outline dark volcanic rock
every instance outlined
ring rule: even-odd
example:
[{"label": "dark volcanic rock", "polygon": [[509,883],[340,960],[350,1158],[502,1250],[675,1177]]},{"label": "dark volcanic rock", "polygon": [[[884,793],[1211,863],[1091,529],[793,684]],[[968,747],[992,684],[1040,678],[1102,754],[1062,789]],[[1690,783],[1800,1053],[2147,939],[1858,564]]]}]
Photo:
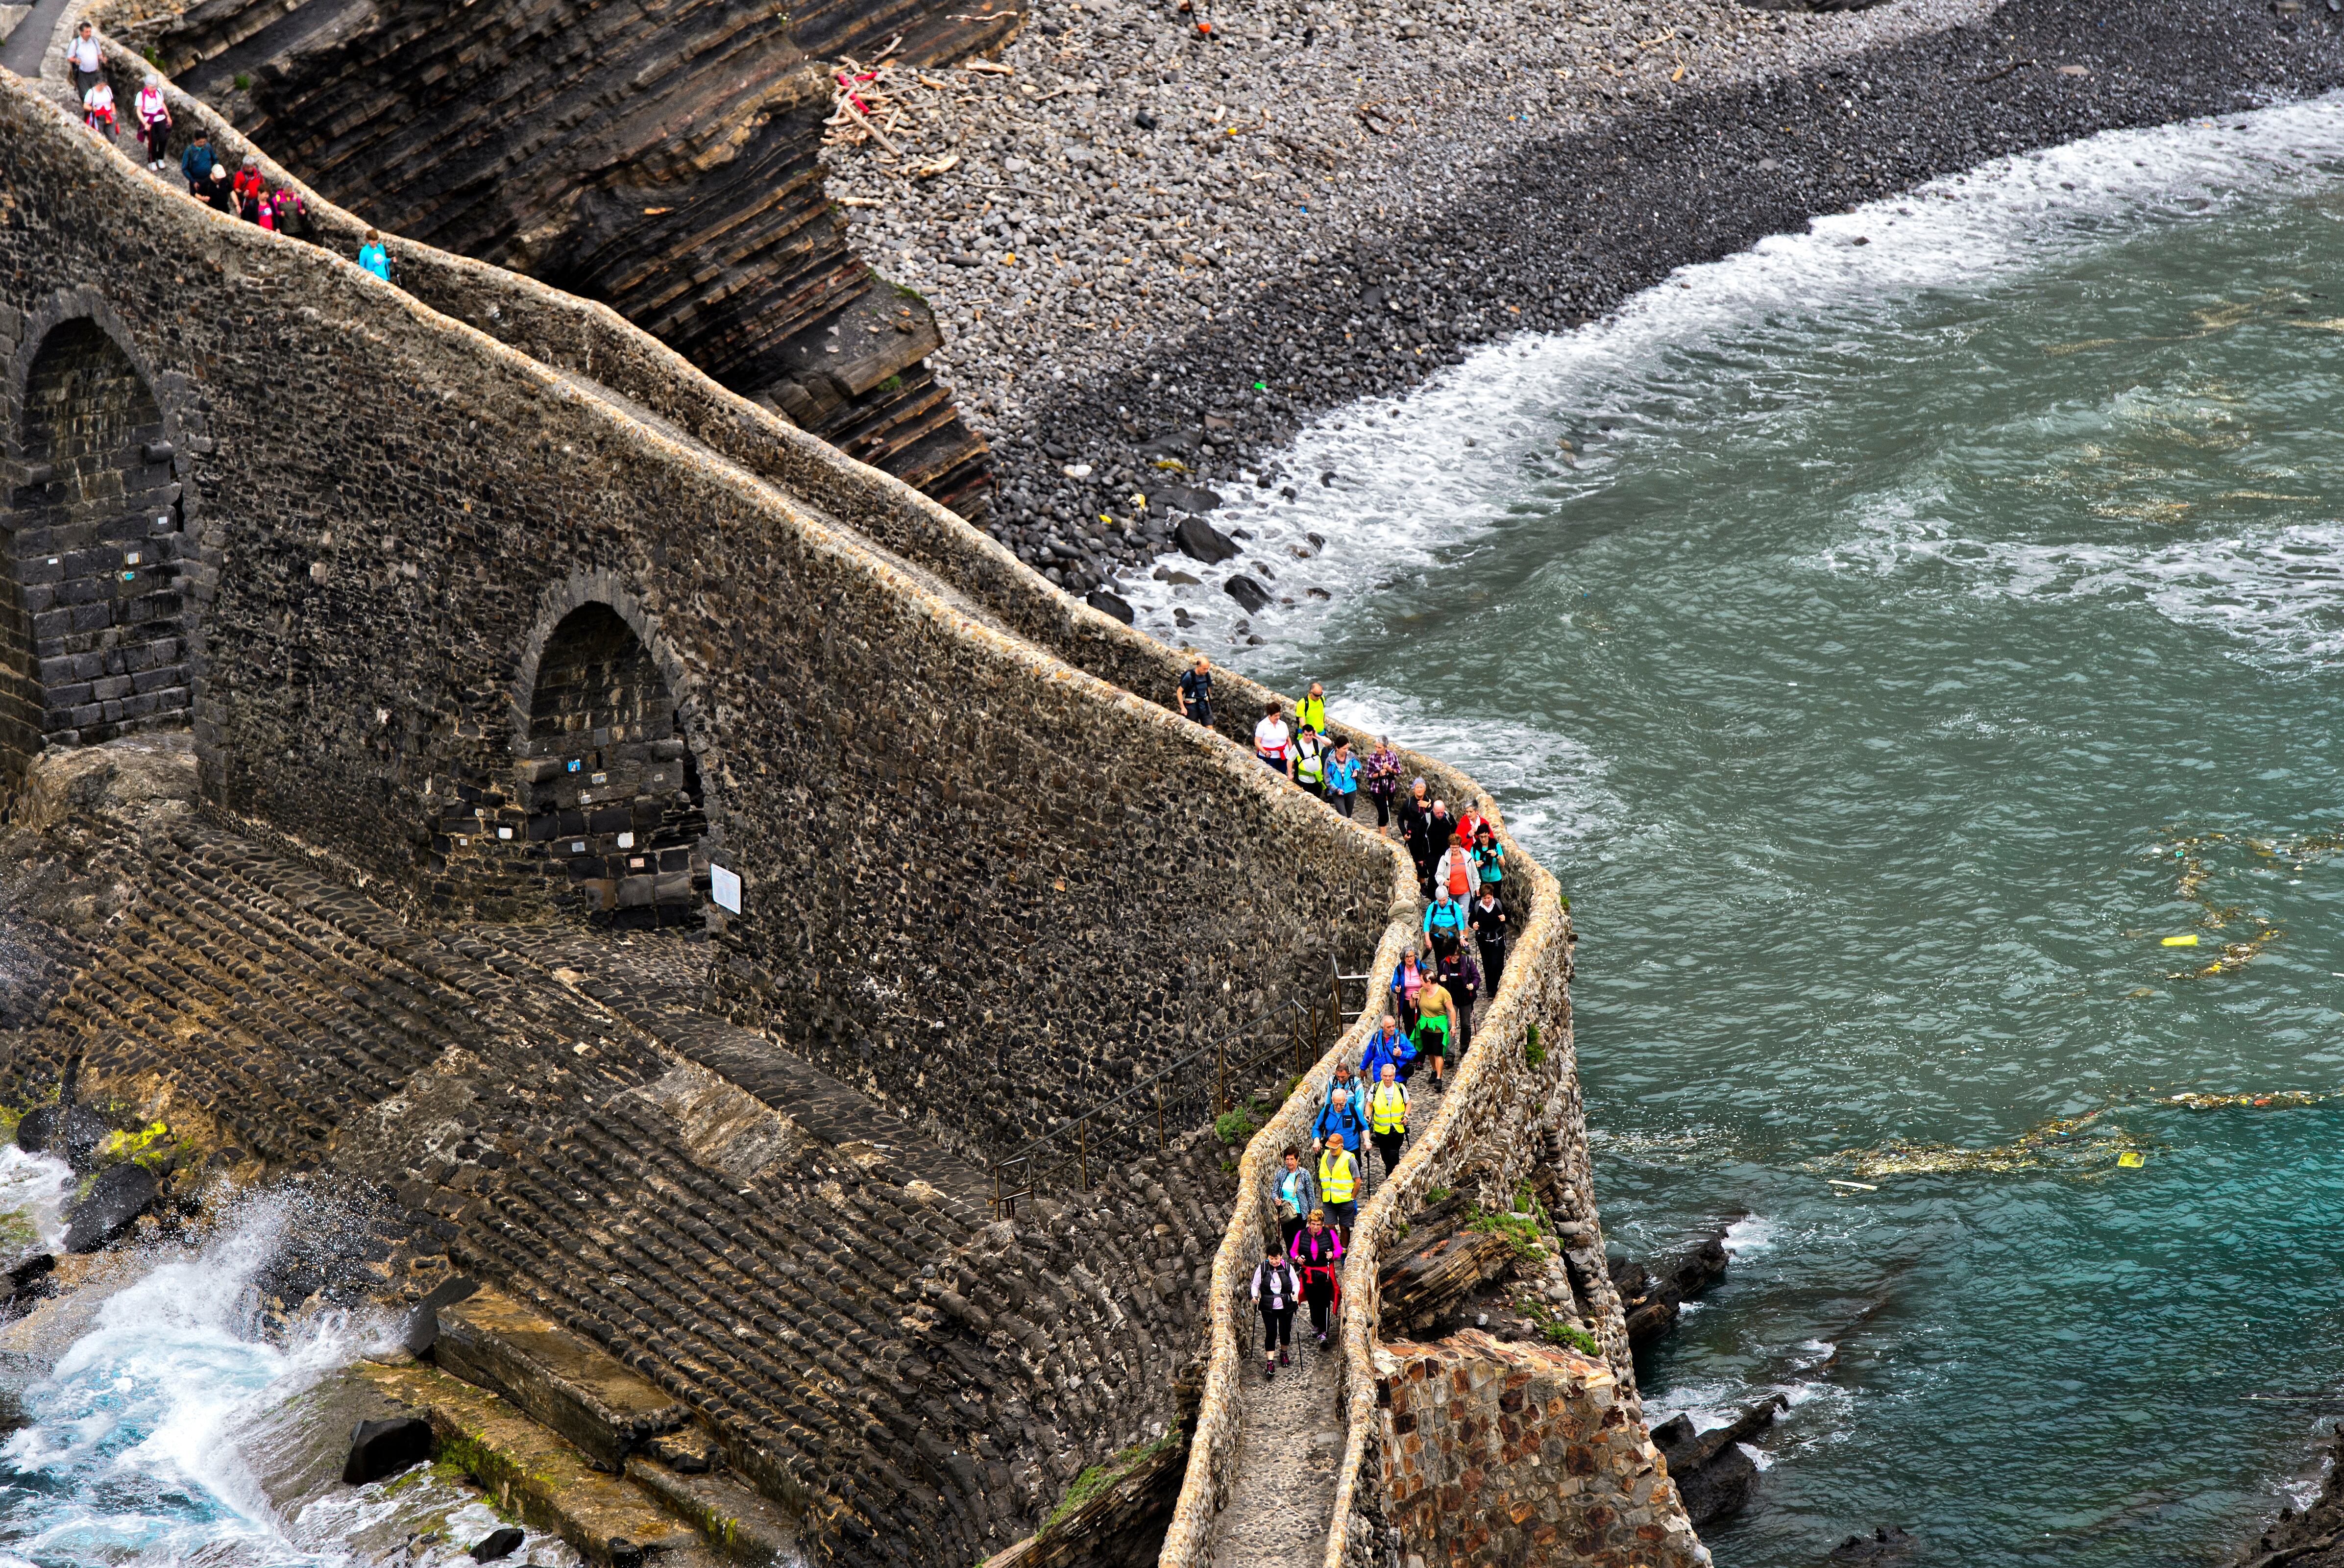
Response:
[{"label": "dark volcanic rock", "polygon": [[477,1562],[486,1563],[501,1560],[519,1549],[525,1538],[522,1530],[508,1526],[493,1531],[470,1549],[469,1555]]},{"label": "dark volcanic rock", "polygon": [[1857,1565],[1879,1564],[1902,1557],[1911,1551],[1915,1543],[1914,1538],[1900,1527],[1880,1527],[1869,1538],[1853,1535],[1834,1548],[1827,1558],[1833,1568],[1854,1568]]},{"label": "dark volcanic rock", "polygon": [[1753,1493],[1759,1472],[1754,1461],[1739,1446],[1769,1426],[1785,1402],[1777,1395],[1759,1402],[1728,1425],[1696,1434],[1688,1418],[1681,1414],[1652,1430],[1652,1440],[1665,1459],[1689,1517],[1697,1529],[1742,1509]]},{"label": "dark volcanic rock", "polygon": [[1238,545],[1198,517],[1190,517],[1183,520],[1175,531],[1174,539],[1182,552],[1205,564],[1216,564],[1239,554]]},{"label": "dark volcanic rock", "polygon": [[408,1417],[360,1422],[354,1431],[342,1478],[346,1484],[363,1485],[399,1472],[429,1457],[433,1442],[430,1423],[419,1418]]},{"label": "dark volcanic rock", "polygon": [[165,67],[320,192],[389,231],[529,274],[620,311],[736,391],[769,401],[803,427],[972,518],[987,510],[991,458],[924,362],[943,339],[924,298],[889,285],[850,251],[845,217],[824,196],[820,151],[834,86],[822,63],[848,54],[868,59],[893,36],[899,68],[938,66],[1005,43],[1024,20],[1016,4],[972,22],[942,0],[897,8],[833,0],[780,9],[726,0],[431,0],[359,8],[332,0],[207,0],[159,24],[152,37]]},{"label": "dark volcanic rock", "polygon": [[156,1199],[160,1187],[155,1175],[139,1165],[127,1163],[114,1167],[99,1176],[88,1193],[67,1211],[68,1229],[65,1240],[66,1250],[73,1254],[93,1251],[119,1237]]},{"label": "dark volcanic rock", "polygon": [[1258,613],[1270,602],[1270,596],[1267,590],[1249,577],[1240,574],[1230,578],[1224,583],[1225,591],[1249,613]]},{"label": "dark volcanic rock", "polygon": [[1152,493],[1152,499],[1160,504],[1186,512],[1199,513],[1216,509],[1221,504],[1221,498],[1217,492],[1194,487],[1174,484],[1158,486]]},{"label": "dark volcanic rock", "polygon": [[1127,625],[1135,624],[1135,613],[1130,603],[1119,596],[1102,588],[1088,592],[1086,601],[1091,607],[1114,617]]},{"label": "dark volcanic rock", "polygon": [[92,1154],[113,1130],[96,1112],[85,1105],[75,1105],[67,1115],[61,1116],[57,1106],[41,1106],[27,1113],[17,1125],[16,1144],[28,1153],[49,1153],[64,1158],[77,1170],[87,1170]]}]

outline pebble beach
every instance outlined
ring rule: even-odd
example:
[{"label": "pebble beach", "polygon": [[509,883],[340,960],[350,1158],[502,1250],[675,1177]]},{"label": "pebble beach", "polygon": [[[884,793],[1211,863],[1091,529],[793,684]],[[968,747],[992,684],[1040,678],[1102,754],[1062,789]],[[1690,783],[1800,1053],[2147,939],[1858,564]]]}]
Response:
[{"label": "pebble beach", "polygon": [[932,304],[946,342],[934,361],[996,452],[998,490],[987,529],[1071,592],[1105,589],[1176,549],[1178,525],[1231,486],[1291,487],[1271,455],[1315,412],[1420,383],[1481,345],[1522,331],[1570,331],[1679,267],[1998,154],[2322,87],[2338,74],[2340,18],[2212,0],[2113,10],[2066,0],[1895,0],[1855,11],[1762,10],[1726,1],[1220,5],[1183,12],[1170,0],[1037,0],[1026,30],[994,60],[924,75],[892,68],[864,85],[867,123],[845,115],[825,156],[831,193],[849,210],[860,255]]}]

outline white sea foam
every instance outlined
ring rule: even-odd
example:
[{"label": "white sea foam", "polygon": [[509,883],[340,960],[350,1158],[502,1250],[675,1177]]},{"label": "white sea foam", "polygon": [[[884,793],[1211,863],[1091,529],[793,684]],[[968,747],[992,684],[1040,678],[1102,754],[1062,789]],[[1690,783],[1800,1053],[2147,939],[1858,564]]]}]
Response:
[{"label": "white sea foam", "polygon": [[1747,1215],[1728,1225],[1721,1242],[1730,1256],[1736,1259],[1753,1257],[1770,1249],[1778,1239],[1779,1227],[1774,1220],[1761,1215]]},{"label": "white sea foam", "polygon": [[11,1144],[0,1148],[0,1217],[15,1217],[18,1245],[0,1239],[0,1249],[13,1264],[15,1254],[41,1250],[54,1253],[61,1249],[66,1228],[62,1212],[76,1183],[70,1166],[54,1156],[30,1154]]},{"label": "white sea foam", "polygon": [[[2344,95],[2221,118],[2105,134],[2056,148],[1997,160],[1847,213],[1816,217],[1803,233],[1773,237],[1733,258],[1682,268],[1604,321],[1570,334],[1526,336],[1482,349],[1403,398],[1371,399],[1315,420],[1278,459],[1298,493],[1289,504],[1272,490],[1230,487],[1215,523],[1252,532],[1245,556],[1216,569],[1168,556],[1167,564],[1205,580],[1192,588],[1141,578],[1123,585],[1145,628],[1207,649],[1241,645],[1243,613],[1219,585],[1238,571],[1268,561],[1280,603],[1248,623],[1287,652],[1313,646],[1356,600],[1409,578],[1439,583],[1448,562],[1489,541],[1519,508],[1546,514],[1555,501],[1603,486],[1613,444],[1699,393],[1701,419],[1733,418],[1740,410],[1717,407],[1719,357],[1768,361],[1768,323],[1795,319],[1807,334],[1798,353],[1814,355],[1813,332],[1836,319],[1854,323],[1928,289],[1966,288],[2059,262],[2135,233],[2144,222],[2192,219],[2280,191],[2332,183],[2344,155]],[[2158,604],[2168,614],[2220,619],[2227,607],[2177,581]],[[2242,622],[2298,598],[2250,572],[2258,599],[2236,618]],[[2204,568],[2184,553],[2139,570],[2180,581]],[[2289,632],[2308,649],[2327,646],[2331,633],[2309,622]],[[1569,468],[1556,449],[1560,434],[1581,449]],[[2245,545],[2242,566],[2285,547]],[[1192,627],[1175,628],[1174,607],[1188,612]],[[1765,417],[1796,421],[1795,407]]]}]

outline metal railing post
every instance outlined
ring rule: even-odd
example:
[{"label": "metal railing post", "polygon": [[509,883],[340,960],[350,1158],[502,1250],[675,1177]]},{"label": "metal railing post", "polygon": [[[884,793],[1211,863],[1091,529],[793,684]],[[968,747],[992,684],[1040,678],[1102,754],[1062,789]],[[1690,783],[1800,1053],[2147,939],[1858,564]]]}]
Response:
[{"label": "metal railing post", "polygon": [[1159,1152],[1165,1151],[1167,1148],[1162,1089],[1160,1082],[1156,1087],[1154,1093],[1157,1131]]},{"label": "metal railing post", "polygon": [[1086,1115],[1078,1126],[1078,1168],[1080,1179],[1080,1191],[1088,1192],[1087,1160],[1087,1134],[1088,1118]]},{"label": "metal railing post", "polygon": [[1214,1114],[1217,1116],[1228,1110],[1227,1088],[1226,1042],[1217,1042],[1215,1047],[1216,1059],[1216,1083],[1213,1104]]}]

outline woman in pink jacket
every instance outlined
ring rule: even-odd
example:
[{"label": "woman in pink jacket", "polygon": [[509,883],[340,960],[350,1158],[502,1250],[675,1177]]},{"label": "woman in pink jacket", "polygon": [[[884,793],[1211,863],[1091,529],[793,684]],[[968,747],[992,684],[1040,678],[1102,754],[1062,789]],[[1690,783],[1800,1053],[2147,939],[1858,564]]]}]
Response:
[{"label": "woman in pink jacket", "polygon": [[147,145],[149,170],[159,171],[167,167],[166,150],[173,123],[158,74],[148,73],[134,102],[134,116]]}]

